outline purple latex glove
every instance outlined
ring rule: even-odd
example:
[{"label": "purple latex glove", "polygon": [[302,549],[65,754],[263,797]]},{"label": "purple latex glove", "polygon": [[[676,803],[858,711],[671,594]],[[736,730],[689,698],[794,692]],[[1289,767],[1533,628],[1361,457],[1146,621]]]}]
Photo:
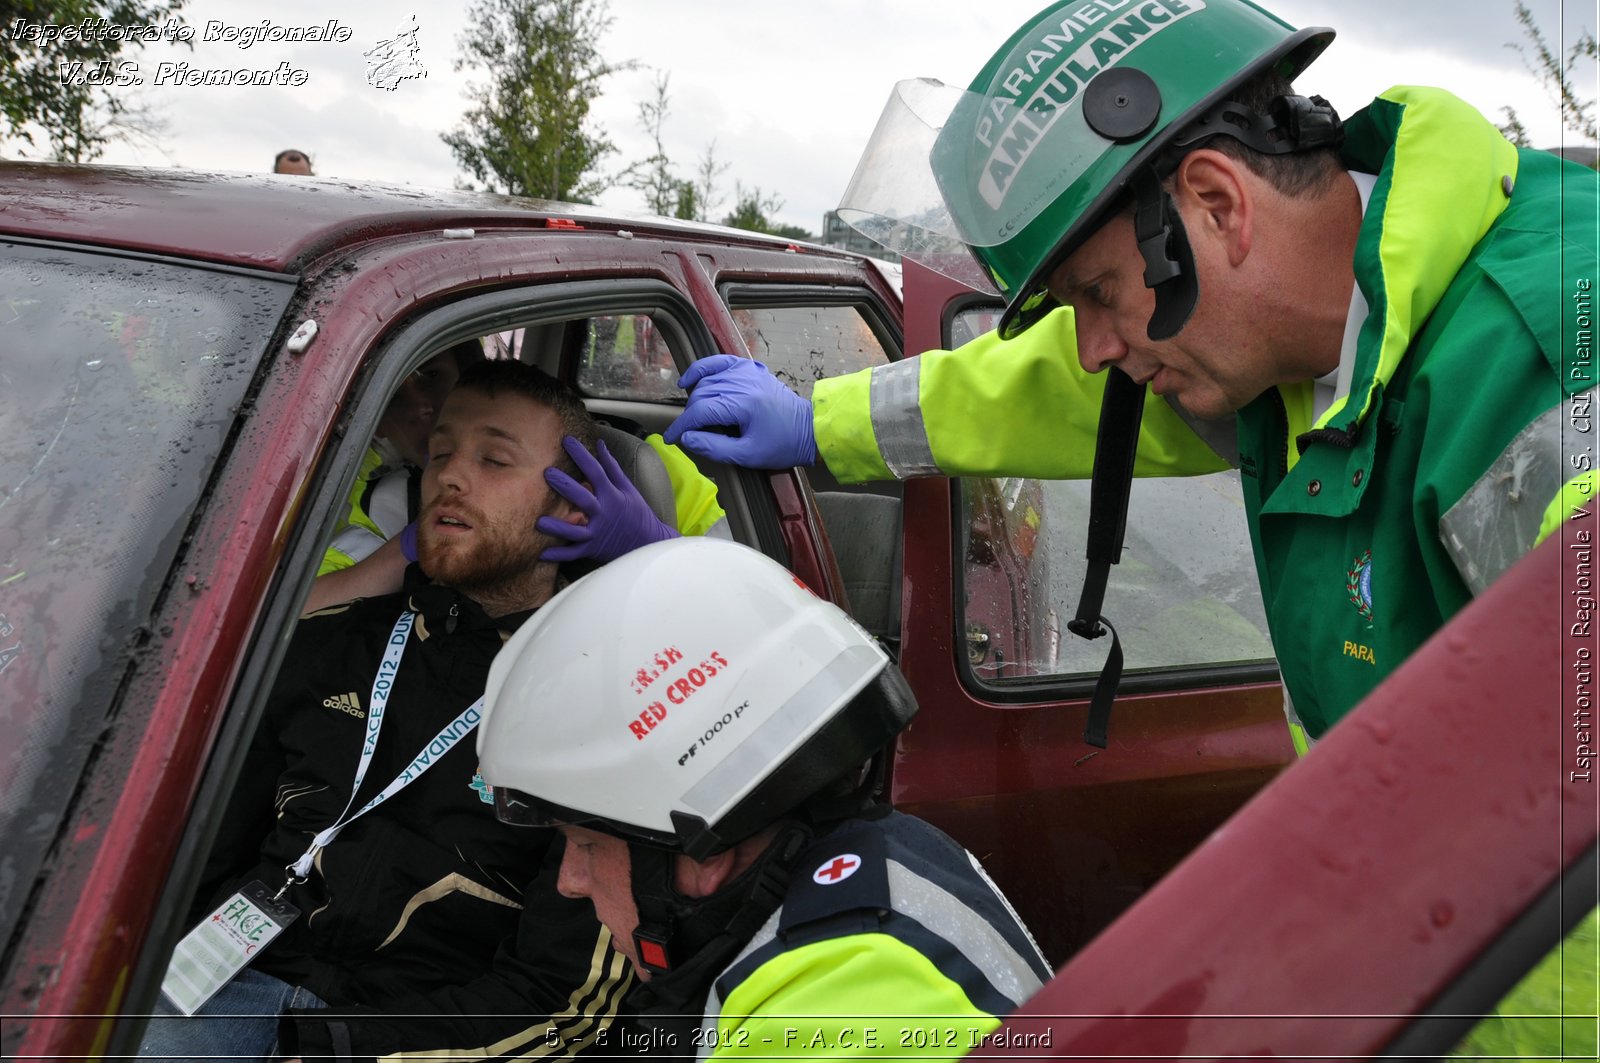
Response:
[{"label": "purple latex glove", "polygon": [[414,520],[407,524],[400,534],[401,551],[406,561],[410,563],[418,562],[418,548],[417,541],[418,527],[417,522]]},{"label": "purple latex glove", "polygon": [[[663,433],[666,442],[715,461],[751,468],[773,469],[813,465],[817,459],[811,405],[775,378],[762,363],[721,353],[696,362],[682,375],[678,386],[692,390],[685,411]],[[717,427],[735,428],[737,435],[703,430]]]},{"label": "purple latex glove", "polygon": [[660,520],[602,442],[596,442],[597,461],[576,438],[567,435],[561,443],[590,483],[592,491],[558,469],[548,468],[544,475],[551,488],[586,514],[587,524],[577,524],[551,516],[540,517],[535,524],[538,530],[567,543],[545,549],[539,557],[545,562],[564,562],[584,558],[607,562],[641,546],[678,536],[678,532]]}]

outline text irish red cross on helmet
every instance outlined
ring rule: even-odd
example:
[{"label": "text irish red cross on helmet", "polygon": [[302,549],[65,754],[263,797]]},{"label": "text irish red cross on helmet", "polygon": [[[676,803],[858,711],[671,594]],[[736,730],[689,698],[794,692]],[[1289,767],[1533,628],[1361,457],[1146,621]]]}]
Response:
[{"label": "text irish red cross on helmet", "polygon": [[836,884],[851,876],[861,865],[861,859],[854,854],[845,853],[835,857],[818,868],[812,875],[814,882],[823,885]]}]

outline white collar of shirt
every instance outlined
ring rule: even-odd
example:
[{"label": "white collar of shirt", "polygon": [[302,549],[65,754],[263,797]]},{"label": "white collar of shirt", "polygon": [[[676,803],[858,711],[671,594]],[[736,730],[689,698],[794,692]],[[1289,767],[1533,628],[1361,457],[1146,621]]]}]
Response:
[{"label": "white collar of shirt", "polygon": [[[1359,289],[1359,284],[1354,284],[1352,291],[1341,347],[1339,363],[1335,369],[1315,380],[1313,422],[1317,421],[1337,401],[1348,395],[1352,378],[1358,338],[1361,327],[1369,311],[1369,304]],[[1364,218],[1376,180],[1375,175],[1352,171],[1347,171],[1355,183],[1360,199],[1362,213]]]}]

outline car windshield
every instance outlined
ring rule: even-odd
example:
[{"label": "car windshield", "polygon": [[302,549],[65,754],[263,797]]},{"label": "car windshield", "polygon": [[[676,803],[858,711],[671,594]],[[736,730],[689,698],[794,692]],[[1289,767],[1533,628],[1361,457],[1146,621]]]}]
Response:
[{"label": "car windshield", "polygon": [[115,709],[115,697],[242,399],[294,287],[284,278],[0,241],[0,911],[15,916],[75,788],[79,772]]}]

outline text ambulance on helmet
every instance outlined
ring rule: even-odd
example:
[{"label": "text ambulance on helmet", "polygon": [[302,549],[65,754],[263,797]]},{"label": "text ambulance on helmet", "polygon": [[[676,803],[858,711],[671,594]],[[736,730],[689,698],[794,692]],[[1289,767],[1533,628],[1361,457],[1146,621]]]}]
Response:
[{"label": "text ambulance on helmet", "polygon": [[1009,38],[964,92],[926,78],[898,83],[839,206],[840,217],[870,237],[945,274],[1007,298],[1000,334],[1011,339],[1058,305],[1044,288],[1049,275],[1119,207],[1126,191],[1137,197],[1136,228],[1157,307],[1148,328],[1152,339],[1168,339],[1184,327],[1196,299],[1195,273],[1180,219],[1160,184],[1184,152],[1217,135],[1230,136],[1257,150],[1277,154],[1337,144],[1340,120],[1321,98],[1278,97],[1264,116],[1227,102],[1230,92],[1268,69],[1292,80],[1323,51],[1335,35],[1329,28],[1296,29],[1246,0],[1071,0],[1051,6]]}]

